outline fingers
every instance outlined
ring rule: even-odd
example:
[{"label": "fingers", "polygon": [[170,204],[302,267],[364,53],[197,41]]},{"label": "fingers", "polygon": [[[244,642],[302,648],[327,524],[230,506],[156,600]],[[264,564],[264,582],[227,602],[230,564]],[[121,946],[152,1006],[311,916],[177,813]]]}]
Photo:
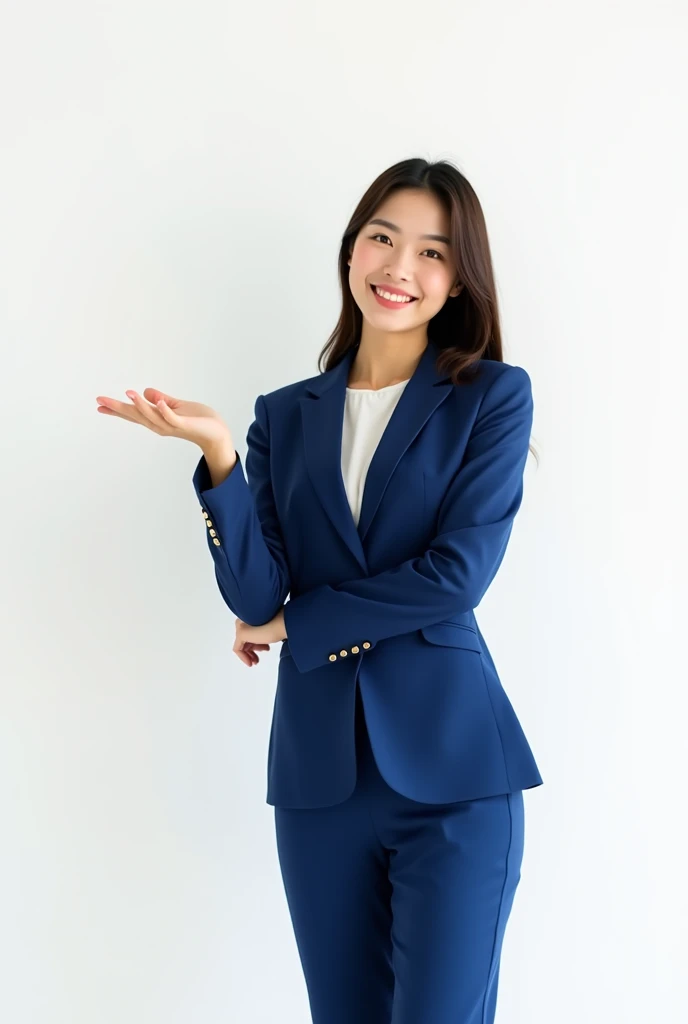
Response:
[{"label": "fingers", "polygon": [[179,404],[181,400],[154,388],[146,388],[143,392],[144,398],[156,405],[162,398],[169,407],[173,409]]},{"label": "fingers", "polygon": [[169,425],[174,428],[182,425],[182,419],[171,409],[163,398],[161,398],[156,402],[158,411]]},{"label": "fingers", "polygon": [[261,661],[256,652],[260,650],[270,651],[270,645],[251,642],[247,641],[243,642],[235,640],[233,647],[234,653],[249,667]]},{"label": "fingers", "polygon": [[235,640],[233,647],[234,652],[244,664],[250,667],[254,664],[254,660],[250,652],[243,649],[243,643]]},{"label": "fingers", "polygon": [[[147,427],[157,433],[170,433],[170,430],[180,426],[182,422],[181,418],[169,409],[162,398],[156,407],[151,405],[134,391],[125,392],[132,401],[132,405],[104,396],[97,396],[98,412],[114,415],[127,420]],[[154,389],[146,389],[150,392],[156,393]]]},{"label": "fingers", "polygon": [[96,411],[115,416],[140,425],[149,425],[144,422],[134,406],[105,396],[97,396],[98,407]]},{"label": "fingers", "polygon": [[131,400],[135,408],[139,413],[145,424],[158,431],[166,426],[165,420],[161,414],[160,410],[152,406],[144,399],[132,390],[125,392]]},{"label": "fingers", "polygon": [[170,433],[172,424],[168,424],[162,416],[160,410],[152,407],[134,391],[127,391],[127,395],[132,399],[132,404],[123,402],[104,396],[96,396],[99,403],[97,411],[118,417],[144,426],[159,434]]}]

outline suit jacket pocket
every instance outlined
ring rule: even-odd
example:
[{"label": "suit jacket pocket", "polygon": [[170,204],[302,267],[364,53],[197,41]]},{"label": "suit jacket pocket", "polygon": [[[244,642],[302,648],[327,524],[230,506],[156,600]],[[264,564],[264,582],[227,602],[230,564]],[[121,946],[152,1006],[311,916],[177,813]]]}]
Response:
[{"label": "suit jacket pocket", "polygon": [[482,649],[478,635],[471,627],[449,621],[443,621],[422,627],[420,631],[425,639],[431,643],[437,645],[457,647],[472,650],[481,653]]}]

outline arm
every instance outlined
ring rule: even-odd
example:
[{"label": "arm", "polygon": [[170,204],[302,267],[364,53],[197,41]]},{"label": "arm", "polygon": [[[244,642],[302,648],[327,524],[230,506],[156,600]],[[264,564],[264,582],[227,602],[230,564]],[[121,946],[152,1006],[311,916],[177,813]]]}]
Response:
[{"label": "arm", "polygon": [[290,652],[300,672],[305,672],[329,662],[330,655],[351,647],[405,633],[476,608],[481,601],[503,559],[515,515],[521,503],[523,483],[533,412],[530,377],[521,367],[513,367],[499,374],[483,398],[461,467],[452,480],[440,508],[438,532],[425,553],[377,575],[337,584],[319,586],[288,601],[283,611]]},{"label": "arm", "polygon": [[216,579],[224,601],[237,617],[252,625],[259,625],[271,620],[283,604],[290,590],[289,569],[272,491],[270,467],[269,425],[263,396],[259,395],[255,402],[254,419],[247,434],[246,476],[239,454],[234,465],[224,480],[213,488],[205,454],[201,457],[193,476],[193,483],[201,508],[208,516],[207,540],[215,565]]}]

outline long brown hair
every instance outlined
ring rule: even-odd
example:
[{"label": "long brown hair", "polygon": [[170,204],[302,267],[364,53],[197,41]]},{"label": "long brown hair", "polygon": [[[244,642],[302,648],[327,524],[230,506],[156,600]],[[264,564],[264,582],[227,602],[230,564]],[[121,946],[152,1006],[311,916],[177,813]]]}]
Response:
[{"label": "long brown hair", "polygon": [[[381,173],[371,184],[358,203],[342,237],[338,261],[342,306],[338,322],[319,355],[318,366],[321,372],[334,368],[349,350],[359,344],[362,330],[362,315],[350,289],[348,260],[359,232],[389,195],[401,189],[425,190],[432,193],[443,205],[449,217],[451,246],[462,287],[458,296],[447,299],[443,307],[427,324],[428,339],[439,351],[436,362],[437,370],[460,384],[481,359],[503,361],[501,328],[493,268],[485,218],[476,193],[464,175],[449,161],[430,162],[422,158],[412,158],[397,163]],[[530,449],[538,460],[536,449],[530,444]]]}]

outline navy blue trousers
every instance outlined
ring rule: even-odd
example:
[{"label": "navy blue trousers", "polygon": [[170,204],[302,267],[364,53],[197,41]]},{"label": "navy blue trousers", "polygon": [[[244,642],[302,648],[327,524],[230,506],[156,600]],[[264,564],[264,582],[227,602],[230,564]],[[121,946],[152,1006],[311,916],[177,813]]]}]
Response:
[{"label": "navy blue trousers", "polygon": [[376,765],[367,732],[360,693],[356,690],[357,783],[353,794],[341,804],[315,809],[274,808],[278,857],[314,1024],[490,1024],[494,1022],[502,941],[520,874],[524,840],[524,808],[522,791],[475,800],[440,804],[418,803],[387,786]]}]

